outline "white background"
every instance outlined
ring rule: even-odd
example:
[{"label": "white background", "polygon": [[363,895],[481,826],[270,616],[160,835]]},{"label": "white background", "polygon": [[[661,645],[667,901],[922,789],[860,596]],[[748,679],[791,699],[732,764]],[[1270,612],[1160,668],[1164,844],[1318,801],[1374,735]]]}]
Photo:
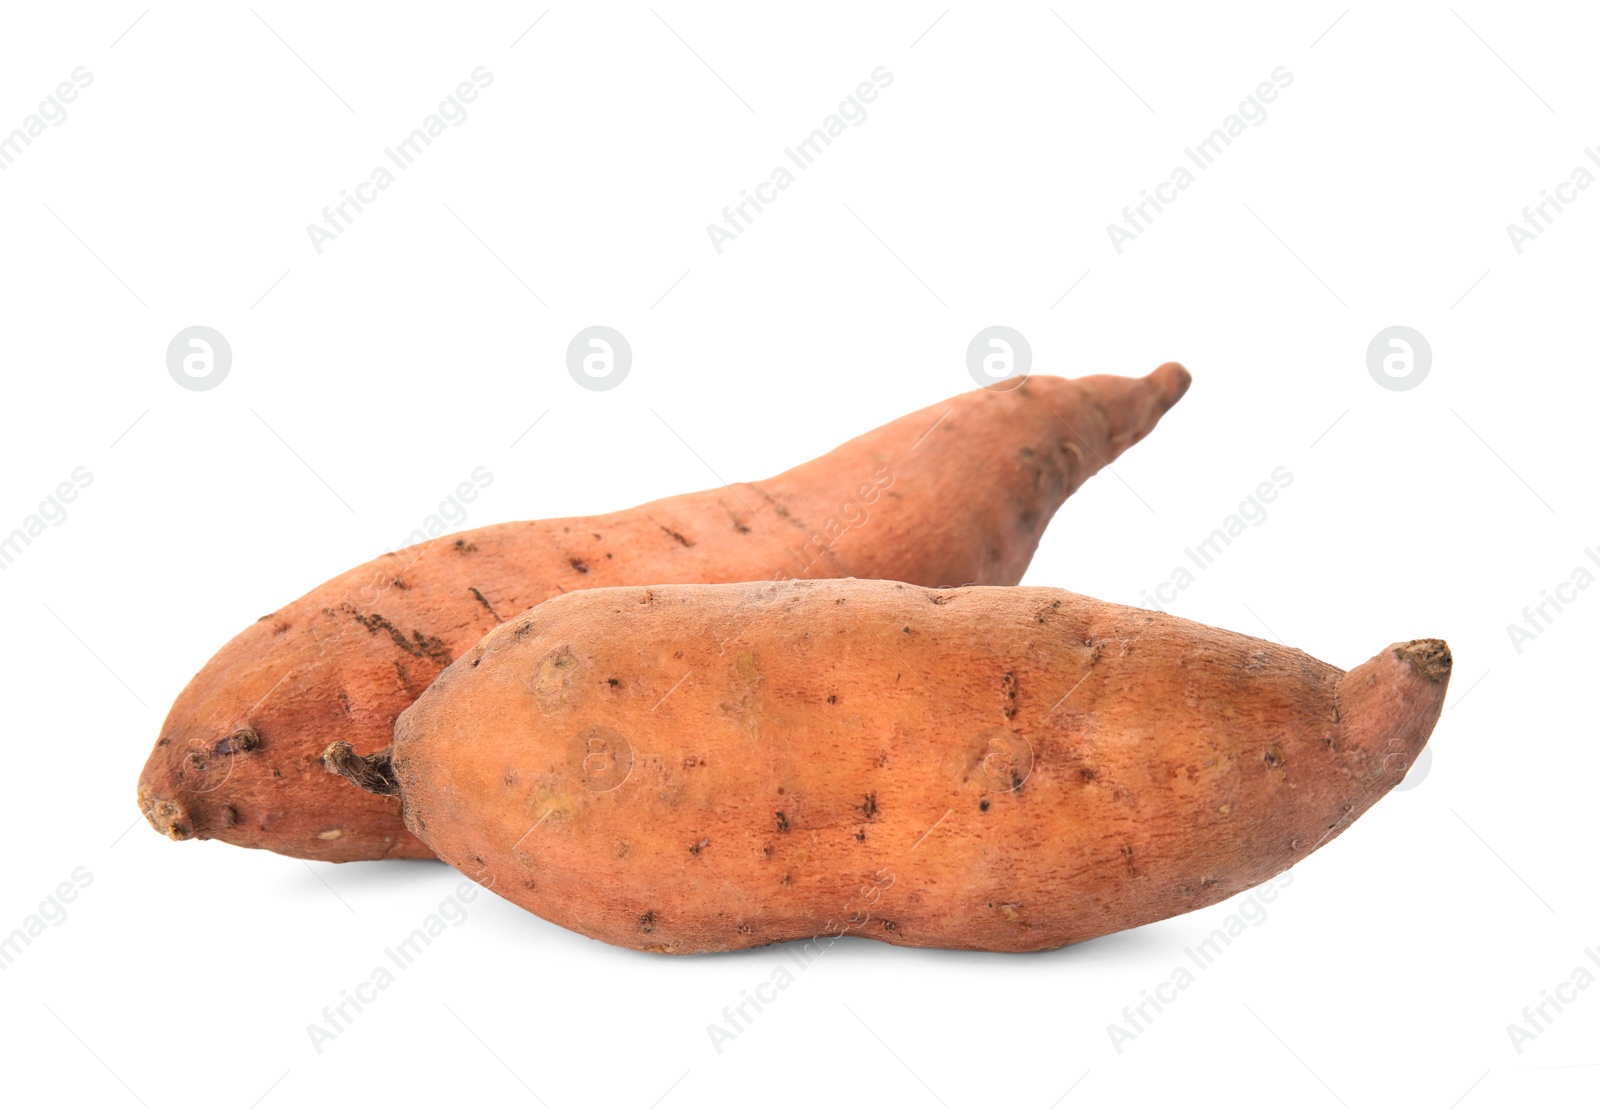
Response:
[{"label": "white background", "polygon": [[[1588,989],[1519,1055],[1506,1027],[1600,948],[1593,859],[1594,652],[1600,589],[1589,589],[1519,650],[1506,629],[1600,545],[1592,494],[1594,253],[1600,189],[1590,189],[1519,255],[1505,229],[1600,145],[1591,16],[1576,5],[1180,5],[745,6],[595,4],[357,7],[264,0],[259,4],[7,6],[0,29],[0,131],[17,127],[79,65],[94,81],[0,176],[5,399],[0,535],[82,465],[94,481],[0,578],[7,721],[0,930],[10,931],[80,865],[94,881],[0,976],[7,1109],[291,1113],[341,1108],[693,1113],[1130,1112],[1201,1105],[1242,1113],[1501,1113],[1594,1098],[1600,988]],[[316,1053],[306,1031],[462,880],[441,864],[307,864],[214,843],[170,844],[136,810],[134,782],[169,702],[208,655],[247,623],[408,536],[477,465],[495,476],[465,523],[598,512],[781,470],[891,418],[974,387],[962,360],[969,338],[995,322],[1023,331],[1042,374],[1141,373],[1170,358],[1193,369],[1194,389],[1152,436],[1068,502],[1045,539],[1027,581],[1136,603],[1279,465],[1294,484],[1170,609],[1295,646],[1348,669],[1396,639],[1448,638],[1457,667],[1426,775],[1303,864],[1254,925],[1119,1054],[1106,1031],[1242,901],[1036,957],[939,953],[842,940],[719,1054],[705,1028],[788,958],[778,948],[704,959],[650,957],[590,942],[486,894],[337,1040]],[[879,65],[895,76],[869,113],[719,256],[704,229]],[[319,255],[305,229],[479,65],[494,81],[447,134]],[[1280,65],[1293,84],[1142,236],[1115,253],[1105,228]],[[616,390],[586,391],[564,369],[567,340],[596,321],[627,334],[636,363]],[[220,388],[187,392],[164,367],[168,341],[195,323],[221,330],[235,358]],[[1410,392],[1384,390],[1365,366],[1369,340],[1398,323],[1431,340],[1432,373]]]}]

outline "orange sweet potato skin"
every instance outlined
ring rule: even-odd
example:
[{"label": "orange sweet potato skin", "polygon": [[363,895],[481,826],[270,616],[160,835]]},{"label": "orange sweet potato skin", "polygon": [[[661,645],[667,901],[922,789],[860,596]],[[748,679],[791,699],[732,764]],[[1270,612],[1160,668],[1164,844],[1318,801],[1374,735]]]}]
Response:
[{"label": "orange sweet potato skin", "polygon": [[1401,780],[1435,725],[1449,674],[1449,651],[1440,640],[1392,646],[1348,674],[1295,650],[1174,618],[1047,589],[976,587],[939,591],[886,582],[826,580],[780,584],[594,590],[555,599],[496,629],[444,673],[399,720],[390,760],[409,826],[445,860],[539,916],[609,943],[670,954],[718,951],[845,933],[906,945],[1015,951],[1052,948],[1207,906],[1273,877],[1336,835]]},{"label": "orange sweet potato skin", "polygon": [[1009,391],[977,390],[903,417],[771,480],[674,497],[610,515],[492,525],[381,557],[344,574],[252,625],[217,653],[177,698],[139,780],[139,805],[155,829],[174,838],[212,838],[295,856],[333,861],[432,855],[407,831],[393,802],[363,794],[321,768],[321,753],[331,740],[344,739],[367,751],[389,743],[395,719],[451,661],[497,623],[557,594],[584,588],[667,581],[683,583],[849,575],[898,578],[933,585],[1019,580],[1051,515],[1082,482],[1148,432],[1190,383],[1183,367],[1168,363],[1143,379],[1032,377]]}]

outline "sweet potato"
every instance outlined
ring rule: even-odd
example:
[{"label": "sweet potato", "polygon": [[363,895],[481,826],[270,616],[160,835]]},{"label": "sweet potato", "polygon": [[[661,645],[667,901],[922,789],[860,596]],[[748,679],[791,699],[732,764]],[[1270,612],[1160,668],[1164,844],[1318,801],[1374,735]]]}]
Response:
[{"label": "sweet potato", "polygon": [[772,479],[675,497],[611,515],[493,525],[389,554],[338,577],[250,626],[214,656],[176,699],[139,781],[139,804],[155,829],[174,838],[209,838],[325,861],[432,856],[405,828],[394,804],[359,793],[321,768],[321,752],[336,737],[375,750],[390,741],[394,720],[449,663],[498,622],[559,593],[582,588],[666,581],[684,583],[848,575],[898,578],[931,585],[1019,580],[1051,515],[1078,486],[1148,432],[1188,386],[1188,372],[1168,363],[1143,379],[1032,377],[1007,391],[977,390],[901,418]]},{"label": "sweet potato", "polygon": [[1015,951],[1053,948],[1208,906],[1273,877],[1339,834],[1403,777],[1437,721],[1452,661],[1442,640],[1394,644],[1347,674],[1296,650],[1175,618],[1048,589],[979,587],[940,591],[887,582],[821,579],[807,582],[592,590],[556,598],[496,628],[442,675],[398,721],[392,749],[364,759],[337,742],[327,763],[372,790],[399,794],[408,825],[445,860],[540,917],[613,944],[668,953],[712,952],[843,933],[907,945]]}]

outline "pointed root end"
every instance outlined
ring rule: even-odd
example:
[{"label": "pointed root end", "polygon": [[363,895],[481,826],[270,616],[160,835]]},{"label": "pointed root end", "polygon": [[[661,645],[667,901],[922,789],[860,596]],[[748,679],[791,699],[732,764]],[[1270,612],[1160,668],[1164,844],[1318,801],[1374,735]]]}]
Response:
[{"label": "pointed root end", "polygon": [[1193,378],[1189,371],[1181,364],[1176,362],[1166,362],[1143,378],[1157,390],[1159,403],[1163,410],[1168,410],[1183,397],[1189,388]]},{"label": "pointed root end", "polygon": [[1432,638],[1411,641],[1391,646],[1391,650],[1396,658],[1416,669],[1429,682],[1442,685],[1447,684],[1452,670],[1452,658],[1447,642]]}]

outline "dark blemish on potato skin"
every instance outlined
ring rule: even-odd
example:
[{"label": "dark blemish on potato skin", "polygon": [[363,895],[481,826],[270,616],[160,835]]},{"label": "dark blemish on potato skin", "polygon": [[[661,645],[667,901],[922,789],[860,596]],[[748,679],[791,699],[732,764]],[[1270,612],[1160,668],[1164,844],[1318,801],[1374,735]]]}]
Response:
[{"label": "dark blemish on potato skin", "polygon": [[837,695],[829,695],[826,700],[828,704],[832,705],[837,704],[838,700]]},{"label": "dark blemish on potato skin", "polygon": [[227,826],[233,826],[237,824],[239,819],[239,814],[236,808],[232,805],[226,805],[223,809],[221,816],[223,823]]},{"label": "dark blemish on potato skin", "polygon": [[1014,718],[1017,712],[1017,694],[1016,677],[1013,672],[1006,672],[1002,679],[1002,712],[1006,721]]},{"label": "dark blemish on potato skin", "polygon": [[570,565],[577,573],[584,574],[589,573],[589,568],[585,562],[578,558],[572,558],[568,560]]},{"label": "dark blemish on potato skin", "polygon": [[381,630],[387,632],[396,645],[412,655],[421,658],[428,658],[447,667],[452,661],[445,643],[437,637],[426,636],[414,628],[409,639],[399,628],[379,614],[364,615],[352,607],[348,607],[351,615],[371,633],[375,634]]},{"label": "dark blemish on potato skin", "polygon": [[790,824],[783,810],[775,813],[777,829],[780,833],[786,832],[790,829]]},{"label": "dark blemish on potato skin", "polygon": [[986,812],[990,809],[990,804],[988,800],[981,800],[979,805],[980,811]]},{"label": "dark blemish on potato skin", "polygon": [[465,553],[475,552],[477,549],[476,545],[468,541],[464,538],[458,538],[454,543],[455,549],[460,552]]},{"label": "dark blemish on potato skin", "polygon": [[[218,755],[225,755],[237,752],[253,752],[260,744],[259,734],[253,728],[246,726],[219,740],[213,747],[213,752]],[[345,705],[346,713],[349,714],[349,706]],[[344,698],[342,690],[339,697]]]},{"label": "dark blemish on potato skin", "polygon": [[615,678],[608,678],[607,683],[610,687],[615,689],[620,687],[620,681]]},{"label": "dark blemish on potato skin", "polygon": [[653,931],[656,918],[656,914],[652,911],[648,911],[639,917],[638,923],[641,932],[648,934]]},{"label": "dark blemish on potato skin", "polygon": [[859,805],[859,809],[863,811],[867,818],[871,818],[877,811],[877,807],[874,793],[870,792],[866,794],[863,804]]},{"label": "dark blemish on potato skin", "polygon": [[484,595],[475,587],[469,587],[470,591],[477,600],[495,619],[498,623],[504,620],[493,608],[489,603]]},{"label": "dark blemish on potato skin", "polygon": [[665,526],[661,526],[663,531],[682,546],[687,547],[692,547],[695,545],[681,533]]},{"label": "dark blemish on potato skin", "polygon": [[858,830],[855,836],[858,842],[864,842],[866,838],[864,830]]}]

